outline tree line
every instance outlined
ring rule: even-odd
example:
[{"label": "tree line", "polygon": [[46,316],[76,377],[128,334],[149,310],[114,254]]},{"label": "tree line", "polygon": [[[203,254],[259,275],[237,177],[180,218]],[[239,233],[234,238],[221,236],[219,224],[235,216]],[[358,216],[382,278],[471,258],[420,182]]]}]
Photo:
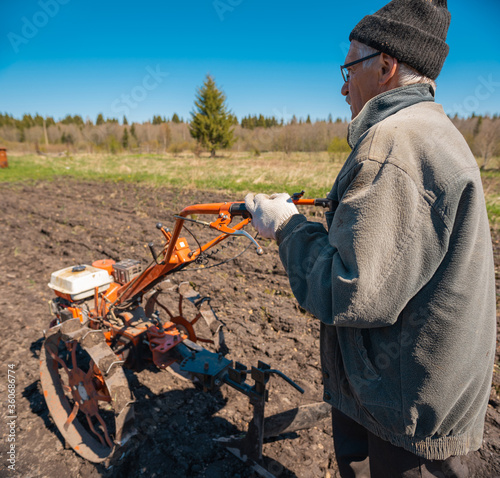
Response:
[{"label": "tree line", "polygon": [[[19,129],[25,129],[37,126],[50,126],[58,124],[63,124],[68,125],[73,124],[78,126],[89,125],[94,125],[98,126],[106,123],[113,124],[120,124],[119,118],[105,118],[102,113],[99,113],[94,121],[88,117],[84,120],[81,115],[66,115],[63,119],[56,121],[52,116],[43,117],[37,113],[33,116],[30,114],[24,114],[20,120],[7,113],[0,113],[0,126],[8,126],[15,127]],[[178,124],[185,121],[175,113],[174,113],[170,119],[164,116],[158,115],[154,115],[152,119],[143,123],[159,124],[171,122]],[[129,125],[129,120],[123,115],[121,125]]]},{"label": "tree line", "polygon": [[[15,118],[12,114],[6,113],[0,113],[0,127],[7,126],[16,128],[20,130],[27,129],[37,126],[43,127],[45,122],[46,127],[57,125],[69,125],[73,124],[79,126],[87,125],[120,124],[119,118],[109,117],[105,118],[102,113],[99,113],[94,121],[88,117],[84,120],[81,115],[67,115],[63,118],[56,121],[53,116],[46,116],[25,114],[20,118]],[[254,129],[259,127],[270,128],[274,126],[283,126],[287,124],[309,124],[313,123],[309,114],[306,119],[298,119],[294,114],[289,121],[284,121],[284,118],[279,119],[274,116],[266,117],[261,114],[259,115],[248,115],[243,117],[240,122],[235,115],[230,115],[232,124],[239,125],[243,128]],[[176,113],[169,117],[158,115],[153,115],[152,119],[137,124],[151,124],[156,125],[170,123],[178,124],[187,122],[180,116]],[[125,126],[130,124],[126,116],[123,116],[120,123]],[[333,122],[331,114],[327,120],[330,124]],[[335,122],[342,122],[342,118],[337,118]],[[325,121],[317,119],[315,122]]]},{"label": "tree line", "polygon": [[[169,118],[164,115],[154,115],[152,119],[143,123],[129,122],[124,115],[120,121],[116,118],[106,118],[99,112],[94,122],[89,118],[84,119],[79,115],[68,115],[57,122],[53,117],[27,114],[18,119],[7,113],[0,113],[0,142],[4,146],[20,150],[33,148],[40,154],[65,151],[76,152],[106,152],[115,154],[122,151],[166,153],[178,154],[187,150],[198,154],[208,150],[213,157],[221,149],[236,151],[250,151],[257,155],[267,151],[279,151],[287,153],[294,151],[307,151],[312,152],[327,151],[333,156],[338,153],[346,153],[350,151],[346,140],[348,121],[340,118],[333,119],[331,113],[326,120],[311,120],[310,114],[304,119],[293,116],[288,121],[274,116],[248,115],[239,120],[227,106],[225,94],[219,89],[211,76],[207,75],[203,85],[197,90],[190,120],[186,120],[175,113]],[[473,114],[468,118],[451,117],[451,120],[463,135],[473,152],[480,160],[480,166],[484,169],[488,167],[492,158],[500,155],[500,119],[498,115],[477,116]]]}]

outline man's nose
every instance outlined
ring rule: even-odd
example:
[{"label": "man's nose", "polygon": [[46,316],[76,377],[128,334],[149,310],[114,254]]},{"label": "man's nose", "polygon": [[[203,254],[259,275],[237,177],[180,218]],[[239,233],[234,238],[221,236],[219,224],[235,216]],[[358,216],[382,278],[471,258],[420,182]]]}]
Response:
[{"label": "man's nose", "polygon": [[348,81],[344,82],[342,87],[341,89],[341,93],[343,96],[347,96],[349,93],[349,92]]}]

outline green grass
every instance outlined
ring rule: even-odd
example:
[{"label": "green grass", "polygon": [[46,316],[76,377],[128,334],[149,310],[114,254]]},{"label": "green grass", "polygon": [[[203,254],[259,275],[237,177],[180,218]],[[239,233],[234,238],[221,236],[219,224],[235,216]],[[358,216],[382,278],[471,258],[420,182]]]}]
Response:
[{"label": "green grass", "polygon": [[500,196],[494,197],[490,197],[486,196],[486,205],[489,221],[492,228],[496,230],[500,229]]},{"label": "green grass", "polygon": [[[0,170],[0,182],[12,182],[46,180],[52,180],[62,177],[70,177],[80,180],[143,183],[159,186],[171,186],[188,189],[210,190],[244,194],[249,191],[270,193],[286,191],[292,193],[305,189],[307,197],[324,197],[329,191],[346,155],[341,152],[334,162],[327,153],[294,153],[287,155],[280,153],[265,153],[257,157],[247,153],[234,153],[212,159],[206,156],[199,158],[191,154],[175,156],[150,154],[137,155],[70,155],[54,157],[46,157],[35,155],[9,155],[9,168]],[[500,170],[488,170],[481,173],[484,187],[486,204],[490,222],[495,229],[500,228]]]},{"label": "green grass", "polygon": [[489,170],[485,170],[481,171],[481,176],[484,180],[486,178],[489,179],[500,179],[500,169],[487,169]]},{"label": "green grass", "polygon": [[270,193],[285,191],[292,193],[307,187],[307,196],[324,196],[330,189],[341,166],[342,158],[332,162],[327,153],[294,153],[290,155],[266,153],[258,157],[245,153],[211,159],[207,157],[198,158],[193,155],[173,156],[151,155],[82,155],[55,157],[44,157],[33,155],[9,156],[9,168],[0,171],[0,182],[8,182],[50,180],[61,177],[71,177],[80,180],[126,182],[142,182],[153,185],[206,190],[221,190],[240,193],[249,191]]},{"label": "green grass", "polygon": [[483,181],[484,192],[489,221],[492,229],[498,232],[500,229],[500,170],[488,170],[481,172],[482,181]]}]

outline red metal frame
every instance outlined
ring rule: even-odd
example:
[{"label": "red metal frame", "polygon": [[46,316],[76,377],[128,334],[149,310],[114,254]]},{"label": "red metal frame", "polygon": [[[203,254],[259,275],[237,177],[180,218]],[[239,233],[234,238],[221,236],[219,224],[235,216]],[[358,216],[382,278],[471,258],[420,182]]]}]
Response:
[{"label": "red metal frame", "polygon": [[[179,214],[172,233],[164,232],[166,243],[160,256],[164,256],[161,264],[154,264],[147,268],[142,274],[120,288],[116,293],[116,298],[107,297],[113,302],[119,304],[146,290],[151,284],[167,274],[174,269],[185,263],[193,262],[203,252],[225,240],[233,233],[250,223],[250,218],[245,219],[233,226],[229,226],[233,218],[230,212],[231,205],[237,203],[213,203],[193,205],[184,208]],[[210,223],[210,227],[221,232],[220,235],[193,251],[188,247],[186,239],[179,236],[186,220],[182,219],[190,215],[218,215],[217,219]]]},{"label": "red metal frame", "polygon": [[[161,230],[166,241],[156,263],[151,265],[138,276],[123,285],[113,282],[106,292],[99,294],[96,287],[94,299],[94,308],[90,310],[91,328],[100,328],[104,326],[106,339],[109,344],[118,337],[123,337],[137,345],[140,335],[146,333],[155,364],[161,368],[168,367],[167,352],[187,337],[186,331],[194,342],[198,339],[188,326],[189,322],[183,317],[176,317],[164,325],[163,330],[159,330],[154,324],[137,328],[127,323],[127,327],[118,326],[106,319],[114,307],[144,293],[173,270],[184,264],[192,262],[205,251],[225,240],[251,222],[250,216],[231,226],[232,219],[231,206],[243,204],[239,202],[226,202],[221,203],[197,204],[186,207],[178,214],[172,234],[161,226]],[[221,234],[192,251],[184,237],[180,237],[185,220],[189,215],[216,215],[217,219],[207,224]],[[303,205],[315,205],[314,199],[295,199],[293,203]],[[74,317],[82,321],[83,317],[79,308],[68,307]],[[127,320],[122,313],[122,319]]]}]

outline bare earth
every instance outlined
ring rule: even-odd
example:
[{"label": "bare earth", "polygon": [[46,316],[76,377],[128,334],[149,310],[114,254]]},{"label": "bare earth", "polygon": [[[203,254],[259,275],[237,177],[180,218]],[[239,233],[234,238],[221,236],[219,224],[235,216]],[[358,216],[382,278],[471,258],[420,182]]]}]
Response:
[{"label": "bare earth", "polygon": [[[43,334],[50,321],[47,302],[53,295],[47,284],[53,271],[76,264],[89,264],[98,259],[140,259],[145,266],[151,260],[146,244],[153,240],[160,244],[160,235],[154,226],[159,221],[170,227],[173,215],[189,204],[243,199],[220,194],[113,183],[86,183],[60,179],[54,182],[0,185],[0,231],[2,242],[0,253],[0,302],[2,339],[0,347],[0,396],[3,440],[0,444],[0,476],[41,477],[213,477],[252,477],[256,475],[213,439],[245,432],[253,411],[246,397],[225,386],[215,395],[204,393],[172,373],[149,368],[139,373],[126,372],[136,400],[136,424],[140,433],[111,468],[86,462],[65,445],[47,410],[39,384],[39,357]],[[262,360],[275,369],[279,369],[306,390],[302,396],[281,379],[270,379],[270,399],[266,409],[268,415],[301,405],[321,401],[322,393],[318,343],[319,331],[318,321],[299,308],[292,295],[275,244],[264,244],[264,256],[257,256],[252,248],[235,261],[207,270],[179,273],[172,278],[173,282],[190,281],[200,293],[211,297],[213,309],[224,323],[229,358],[250,366]],[[277,461],[273,469],[277,477],[337,477],[330,421],[324,420],[311,429],[281,436],[264,444],[264,455]],[[500,398],[492,387],[483,448],[474,454],[469,465],[473,477],[500,477]],[[16,471],[8,470],[6,414],[7,368],[12,363],[16,372]],[[242,250],[245,243],[240,241],[221,252],[219,258],[228,258]],[[499,236],[494,241],[497,269],[500,264]],[[207,232],[193,225],[192,229],[202,240],[207,238]],[[500,377],[497,368],[494,383],[500,392]],[[193,249],[196,245],[190,235],[185,236]],[[500,281],[497,273],[497,288],[500,292]]]}]

